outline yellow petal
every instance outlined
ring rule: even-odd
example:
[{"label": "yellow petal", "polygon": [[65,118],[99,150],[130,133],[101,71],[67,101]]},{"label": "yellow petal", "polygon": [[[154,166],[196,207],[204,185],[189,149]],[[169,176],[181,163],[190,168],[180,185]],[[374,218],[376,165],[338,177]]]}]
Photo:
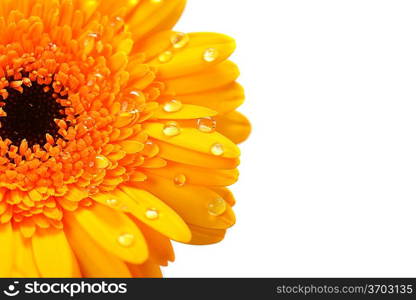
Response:
[{"label": "yellow petal", "polygon": [[147,278],[160,278],[162,277],[162,273],[159,265],[152,260],[150,259],[144,263],[140,265],[136,265],[128,264],[130,271],[134,277]]},{"label": "yellow petal", "polygon": [[[126,186],[122,186],[120,189],[110,193],[103,193],[95,195],[91,198],[105,205],[115,208],[123,209],[127,211],[144,223],[172,239],[177,241],[186,242],[190,240],[191,236],[189,229],[180,216],[159,199],[148,192],[137,188]],[[149,209],[156,217],[149,218],[147,216]],[[117,200],[116,204],[113,203],[112,200]]]},{"label": "yellow petal", "polygon": [[216,117],[217,123],[217,131],[228,137],[230,139],[235,143],[240,143],[246,140],[250,134],[251,130],[251,126],[250,123],[246,117],[237,111],[234,111],[224,115],[220,115]]},{"label": "yellow petal", "polygon": [[216,89],[206,91],[199,93],[194,93],[185,95],[179,94],[174,97],[183,103],[191,104],[195,105],[202,106],[213,109],[219,113],[226,113],[234,110],[240,106],[244,101],[245,96],[244,94],[244,90],[240,84],[234,82],[226,86]]},{"label": "yellow petal", "polygon": [[94,241],[104,249],[123,260],[134,263],[142,263],[148,258],[148,251],[146,243],[142,234],[134,223],[123,213],[109,208],[103,205],[96,203],[95,205],[86,209],[80,208],[73,213],[68,214],[64,217],[69,219],[69,223],[78,223],[89,235]]},{"label": "yellow petal", "polygon": [[13,267],[16,271],[24,277],[39,277],[40,275],[37,269],[33,255],[31,241],[30,239],[24,239],[20,233],[16,229],[13,233],[14,241],[13,246],[14,250],[14,254]]},{"label": "yellow petal", "polygon": [[186,185],[181,187],[176,186],[172,181],[161,177],[150,175],[147,181],[142,183],[137,183],[137,186],[147,190],[157,196],[176,211],[187,223],[203,227],[218,229],[225,229],[231,227],[235,222],[235,217],[231,208],[228,204],[224,203],[224,210],[222,214],[214,215],[210,213],[209,208],[211,204],[218,200],[222,199],[220,195],[207,188],[199,186]]},{"label": "yellow petal", "polygon": [[194,119],[208,117],[216,116],[217,112],[213,110],[206,107],[187,104],[184,104],[180,110],[176,112],[166,112],[164,109],[164,105],[162,105],[153,113],[152,119]]},{"label": "yellow petal", "polygon": [[193,225],[189,225],[192,233],[192,239],[189,243],[189,244],[198,245],[205,245],[217,243],[223,240],[226,232],[226,230],[220,229],[215,229],[205,228]]},{"label": "yellow petal", "polygon": [[219,88],[231,83],[237,79],[239,75],[238,67],[230,61],[225,61],[207,69],[202,72],[166,80],[166,89],[163,94],[167,95],[188,94],[201,92]]},{"label": "yellow petal", "polygon": [[137,141],[131,140],[125,140],[119,143],[119,144],[126,153],[131,154],[137,153],[141,151],[144,147],[144,144],[141,143]]},{"label": "yellow petal", "polygon": [[88,197],[88,192],[85,190],[83,190],[74,185],[68,187],[68,191],[64,196],[65,199],[70,201],[77,202],[78,202],[87,197]]},{"label": "yellow petal", "polygon": [[230,206],[234,206],[236,202],[236,201],[233,194],[229,188],[221,187],[210,187],[211,191],[212,190],[221,196]]},{"label": "yellow petal", "polygon": [[177,32],[169,30],[165,30],[167,31],[162,31],[154,34],[145,39],[139,43],[137,43],[135,50],[139,53],[145,53],[148,61],[157,56],[168,49],[172,47],[171,37],[177,34]]},{"label": "yellow petal", "polygon": [[80,265],[80,268],[84,277],[99,278],[113,277],[120,278],[130,277],[131,275],[125,263],[120,259],[98,246],[80,226],[76,223],[72,223],[65,227],[68,238]]},{"label": "yellow petal", "polygon": [[65,234],[62,230],[56,230],[52,229],[42,230],[38,229],[32,239],[32,244],[35,261],[41,276],[46,277],[75,277],[79,276],[78,266],[67,240]]},{"label": "yellow petal", "polygon": [[162,31],[171,28],[178,20],[184,8],[186,1],[184,0],[171,0],[169,1],[140,1],[137,7],[133,13],[127,16],[126,20],[132,32],[132,38],[136,41],[145,37],[154,32]]},{"label": "yellow petal", "polygon": [[10,277],[12,266],[14,250],[13,249],[13,231],[10,223],[0,224],[0,257],[3,259],[0,259],[0,277]]},{"label": "yellow petal", "polygon": [[[215,33],[193,33],[188,34],[189,42],[186,46],[173,52],[173,58],[167,63],[161,63],[157,58],[149,63],[157,65],[158,75],[161,78],[165,79],[178,77],[203,71],[212,65],[223,61],[228,58],[235,49],[236,45],[234,40],[226,35]],[[213,61],[209,61],[204,60],[204,54],[209,48],[217,54]]]},{"label": "yellow petal", "polygon": [[181,147],[173,145],[169,143],[160,141],[155,141],[159,148],[159,155],[163,158],[173,161],[206,168],[231,169],[236,168],[240,162],[238,158],[231,159],[198,152]]},{"label": "yellow petal", "polygon": [[146,225],[142,223],[136,219],[136,222],[144,235],[149,247],[149,251],[153,259],[160,265],[167,266],[169,261],[174,262],[175,257],[172,245],[168,238],[157,231]]},{"label": "yellow petal", "polygon": [[222,157],[229,158],[237,158],[240,154],[239,148],[231,141],[217,132],[209,133],[211,134],[204,133],[195,128],[182,128],[180,134],[170,137],[165,135],[163,131],[164,127],[164,124],[158,123],[147,123],[144,127],[145,132],[151,137],[165,142],[191,150],[208,154],[214,155],[211,148],[215,145],[220,145],[223,149]]},{"label": "yellow petal", "polygon": [[238,173],[237,169],[226,170],[216,169],[210,169],[197,167],[174,162],[168,161],[168,165],[162,168],[152,169],[147,170],[148,173],[157,175],[169,179],[173,181],[180,181],[180,176],[184,176],[185,184],[197,185],[212,186],[226,186],[234,184],[238,178]]}]

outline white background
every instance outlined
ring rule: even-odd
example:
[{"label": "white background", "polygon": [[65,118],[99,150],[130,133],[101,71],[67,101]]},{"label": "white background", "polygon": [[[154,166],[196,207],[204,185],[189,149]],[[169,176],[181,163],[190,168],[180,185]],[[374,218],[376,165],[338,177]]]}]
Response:
[{"label": "white background", "polygon": [[216,31],[226,33],[236,38],[239,46],[233,58],[240,66],[242,74],[240,81],[246,88],[247,100],[240,110],[249,116],[254,128],[251,138],[241,146],[243,152],[240,182],[233,187],[238,203],[235,209],[238,218],[236,226],[230,230],[222,243],[211,246],[194,246],[175,244],[177,260],[163,271],[166,277],[217,277],[363,276],[416,276],[416,188],[416,2],[401,0],[285,0],[189,0],[188,6],[182,19],[176,28],[183,31]]}]

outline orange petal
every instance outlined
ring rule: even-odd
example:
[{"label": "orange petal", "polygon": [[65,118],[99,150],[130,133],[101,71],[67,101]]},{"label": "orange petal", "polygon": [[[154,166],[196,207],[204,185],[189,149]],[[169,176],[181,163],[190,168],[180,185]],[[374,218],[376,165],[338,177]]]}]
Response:
[{"label": "orange petal", "polygon": [[217,131],[228,137],[230,139],[235,143],[240,143],[246,140],[250,134],[251,130],[251,126],[250,123],[246,117],[237,111],[234,111],[224,115],[220,115],[216,117],[217,123]]},{"label": "orange petal", "polygon": [[176,186],[172,181],[161,177],[150,175],[147,181],[142,183],[137,183],[137,186],[147,190],[156,195],[172,208],[188,223],[203,227],[218,229],[225,229],[231,227],[235,222],[235,216],[230,206],[225,202],[222,213],[215,215],[210,213],[210,205],[221,199],[221,196],[209,189],[204,187],[187,185],[180,187]]},{"label": "orange petal", "polygon": [[198,245],[203,245],[214,244],[219,242],[223,240],[225,236],[226,230],[221,229],[217,229],[205,228],[193,225],[189,225],[192,233],[192,239],[189,243],[189,244]]}]

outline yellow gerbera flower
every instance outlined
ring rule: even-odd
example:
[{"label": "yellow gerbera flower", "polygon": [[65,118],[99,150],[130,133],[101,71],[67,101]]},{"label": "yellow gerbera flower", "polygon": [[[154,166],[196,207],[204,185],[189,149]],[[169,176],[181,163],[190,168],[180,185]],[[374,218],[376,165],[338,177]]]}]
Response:
[{"label": "yellow gerbera flower", "polygon": [[232,209],[234,198],[226,187],[234,183],[238,177],[239,150],[235,144],[244,140],[250,131],[249,121],[235,110],[244,101],[243,89],[235,81],[239,74],[237,67],[227,59],[236,46],[228,36],[212,33],[196,33],[186,34],[170,30],[179,17],[185,5],[185,0],[1,0],[0,8],[0,277],[100,277],[161,276],[159,266],[175,259],[170,240],[194,244],[208,244],[220,241],[235,219]]}]

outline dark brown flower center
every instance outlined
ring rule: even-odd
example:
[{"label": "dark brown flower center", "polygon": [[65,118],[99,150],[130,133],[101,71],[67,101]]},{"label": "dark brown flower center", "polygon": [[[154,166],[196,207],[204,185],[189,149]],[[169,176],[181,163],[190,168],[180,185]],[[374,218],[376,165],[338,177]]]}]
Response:
[{"label": "dark brown flower center", "polygon": [[23,93],[12,88],[6,88],[9,94],[7,98],[2,100],[4,102],[3,109],[7,114],[7,116],[0,117],[1,128],[0,129],[0,136],[3,140],[10,139],[14,145],[19,146],[25,138],[30,147],[36,144],[43,145],[46,143],[46,133],[50,134],[56,140],[62,136],[58,133],[59,128],[54,120],[57,119],[63,119],[66,117],[63,106],[54,99],[52,89],[45,88],[45,85],[41,85],[32,81],[31,87],[22,85]]}]

